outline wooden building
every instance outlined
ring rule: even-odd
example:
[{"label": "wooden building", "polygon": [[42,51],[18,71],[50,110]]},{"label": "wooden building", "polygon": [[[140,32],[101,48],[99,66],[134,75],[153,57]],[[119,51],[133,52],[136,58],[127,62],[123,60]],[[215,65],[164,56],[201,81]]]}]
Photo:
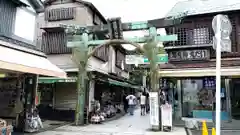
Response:
[{"label": "wooden building", "polygon": [[169,63],[165,65],[161,65],[160,75],[166,80],[171,80],[175,86],[174,93],[174,99],[177,101],[174,109],[175,113],[175,120],[194,119],[202,120],[203,119],[211,121],[214,120],[215,98],[215,74],[216,56],[215,51],[213,48],[213,41],[214,33],[212,27],[212,20],[215,15],[220,14],[228,15],[232,25],[232,32],[230,37],[232,52],[228,53],[222,52],[222,68],[221,72],[222,76],[222,84],[221,88],[222,102],[222,121],[232,121],[233,124],[227,124],[225,123],[223,128],[233,128],[237,119],[240,115],[240,109],[238,105],[240,92],[238,90],[239,86],[240,64],[240,19],[239,15],[240,11],[240,3],[235,2],[231,3],[232,2],[227,3],[223,1],[216,2],[213,0],[202,1],[204,0],[195,1],[190,1],[178,2],[165,17],[174,16],[181,13],[185,14],[181,24],[176,26],[168,27],[166,29],[167,34],[178,34],[178,41],[165,43],[165,48],[169,56]]},{"label": "wooden building", "polygon": [[[47,54],[48,59],[62,69],[67,72],[70,80],[74,80],[78,71],[77,67],[71,58],[72,49],[67,47],[67,38],[66,34],[64,30],[59,24],[73,24],[82,26],[107,24],[107,21],[103,16],[96,8],[92,3],[87,2],[80,0],[44,0],[45,11],[39,14],[37,22],[37,29],[38,29],[36,37],[38,48]],[[120,47],[116,48],[103,46],[97,50],[95,54],[89,59],[88,64],[87,70],[92,74],[92,78],[87,87],[86,104],[90,110],[91,106],[91,101],[95,98],[94,95],[101,95],[103,89],[107,90],[112,89],[119,90],[119,92],[127,87],[133,86],[127,82],[129,77],[128,70],[129,70],[129,66],[125,64],[125,53],[124,49]],[[77,96],[76,89],[77,87],[76,82],[76,78],[74,82],[63,81],[59,82],[59,80],[54,78],[47,78],[43,77],[45,78],[40,78],[40,82],[43,87],[38,89],[43,93],[48,93],[48,95],[53,95],[46,99],[42,98],[42,105],[45,106],[51,104],[54,110],[69,111],[73,114],[76,106]],[[45,87],[51,87],[50,89]],[[93,93],[97,92],[97,94]]]},{"label": "wooden building", "polygon": [[26,1],[18,0],[0,0],[0,22],[1,20],[0,27],[0,75],[1,73],[0,82],[0,95],[1,99],[0,104],[0,118],[6,120],[10,125],[12,124],[15,128],[23,131],[28,129],[37,130],[37,128],[32,127],[26,122],[33,117],[32,111],[35,107],[35,99],[38,75],[51,76],[57,77],[64,78],[66,77],[66,73],[53,64],[47,59],[45,54],[36,48],[34,37],[35,29],[36,22],[35,22],[37,14],[43,10],[43,4],[38,0],[24,0]]}]

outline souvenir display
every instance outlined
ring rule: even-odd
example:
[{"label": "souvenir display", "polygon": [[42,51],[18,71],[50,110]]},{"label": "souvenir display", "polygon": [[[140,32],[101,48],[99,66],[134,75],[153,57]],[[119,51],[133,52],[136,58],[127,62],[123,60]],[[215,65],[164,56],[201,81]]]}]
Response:
[{"label": "souvenir display", "polygon": [[2,119],[0,119],[0,134],[3,135],[11,135],[11,134],[13,130],[13,129],[12,125],[8,125],[6,120]]},{"label": "souvenir display", "polygon": [[193,109],[198,110],[212,110],[213,101],[214,99],[213,92],[212,90],[208,90],[204,88],[202,89],[198,92],[198,95],[199,105],[198,105]]},{"label": "souvenir display", "polygon": [[98,124],[103,122],[107,119],[116,116],[117,113],[121,113],[123,110],[123,106],[119,104],[114,103],[115,95],[115,93],[103,92],[101,98],[102,98],[102,102],[101,103],[98,101],[92,101],[91,103],[93,107],[90,115],[90,122]]}]

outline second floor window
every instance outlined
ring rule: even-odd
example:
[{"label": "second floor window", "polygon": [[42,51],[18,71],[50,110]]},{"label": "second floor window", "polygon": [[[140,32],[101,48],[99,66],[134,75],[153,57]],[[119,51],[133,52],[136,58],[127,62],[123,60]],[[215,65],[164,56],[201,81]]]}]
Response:
[{"label": "second floor window", "polygon": [[45,11],[45,20],[50,21],[55,21],[66,20],[70,20],[74,19],[75,13],[75,8],[71,7],[72,8],[61,8],[53,9]]},{"label": "second floor window", "polygon": [[66,35],[63,30],[62,32],[44,32],[42,35],[42,51],[47,54],[56,54],[71,53],[71,48],[67,47],[67,39]]},{"label": "second floor window", "polygon": [[101,46],[103,47],[98,48],[94,54],[92,55],[106,62],[108,60],[109,48],[105,46]]},{"label": "second floor window", "polygon": [[124,70],[129,70],[130,69],[130,65],[127,65],[125,61],[125,54],[117,50],[116,53],[116,58],[115,65],[120,68]]},{"label": "second floor window", "polygon": [[36,18],[35,14],[30,11],[28,11],[25,9],[18,7],[20,8],[17,8],[15,21],[15,25],[14,34],[19,37],[23,38],[27,40],[32,41],[34,40],[35,30],[35,22]]},{"label": "second floor window", "polygon": [[206,25],[202,24],[204,25],[196,25],[198,26],[188,28],[188,25],[180,27],[173,27],[168,29],[168,33],[166,34],[177,34],[178,36],[178,41],[172,42],[169,43],[169,45],[179,46],[190,45],[196,45],[211,44],[212,42],[213,35],[212,28],[210,26]]},{"label": "second floor window", "polygon": [[200,44],[209,44],[210,42],[210,36],[209,29],[205,27],[201,28],[196,28],[188,32],[189,36],[189,44],[197,45]]}]

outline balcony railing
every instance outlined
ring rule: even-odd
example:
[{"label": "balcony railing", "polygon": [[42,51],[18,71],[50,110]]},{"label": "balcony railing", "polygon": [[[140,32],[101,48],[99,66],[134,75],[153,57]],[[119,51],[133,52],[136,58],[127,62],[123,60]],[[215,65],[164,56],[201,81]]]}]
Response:
[{"label": "balcony railing", "polygon": [[196,46],[207,45],[212,44],[212,40],[213,36],[212,28],[208,26],[200,26],[202,27],[197,27],[193,28],[189,27],[176,27],[168,28],[167,30],[167,34],[177,34],[178,36],[178,41],[175,41],[169,42],[165,45],[166,47],[175,46],[182,46],[180,47],[189,46]]}]

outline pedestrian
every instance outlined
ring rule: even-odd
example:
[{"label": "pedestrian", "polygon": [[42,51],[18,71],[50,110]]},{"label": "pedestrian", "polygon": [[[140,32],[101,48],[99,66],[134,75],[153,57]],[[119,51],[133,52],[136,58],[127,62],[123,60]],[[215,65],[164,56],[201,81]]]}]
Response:
[{"label": "pedestrian", "polygon": [[127,96],[124,92],[123,98],[124,112],[127,113],[128,111],[128,100],[126,98]]},{"label": "pedestrian", "polygon": [[141,111],[141,115],[145,115],[146,111],[146,94],[147,93],[143,92],[142,93],[140,96],[140,101]]},{"label": "pedestrian", "polygon": [[150,109],[149,100],[149,92],[146,92],[146,113],[149,113]]},{"label": "pedestrian", "polygon": [[167,101],[167,96],[165,91],[163,90],[165,89],[159,89],[160,97],[160,104],[164,105]]},{"label": "pedestrian", "polygon": [[128,101],[128,110],[130,114],[130,115],[134,115],[134,113],[135,107],[134,109],[136,102],[136,97],[133,95],[131,94],[126,97],[126,98]]}]

